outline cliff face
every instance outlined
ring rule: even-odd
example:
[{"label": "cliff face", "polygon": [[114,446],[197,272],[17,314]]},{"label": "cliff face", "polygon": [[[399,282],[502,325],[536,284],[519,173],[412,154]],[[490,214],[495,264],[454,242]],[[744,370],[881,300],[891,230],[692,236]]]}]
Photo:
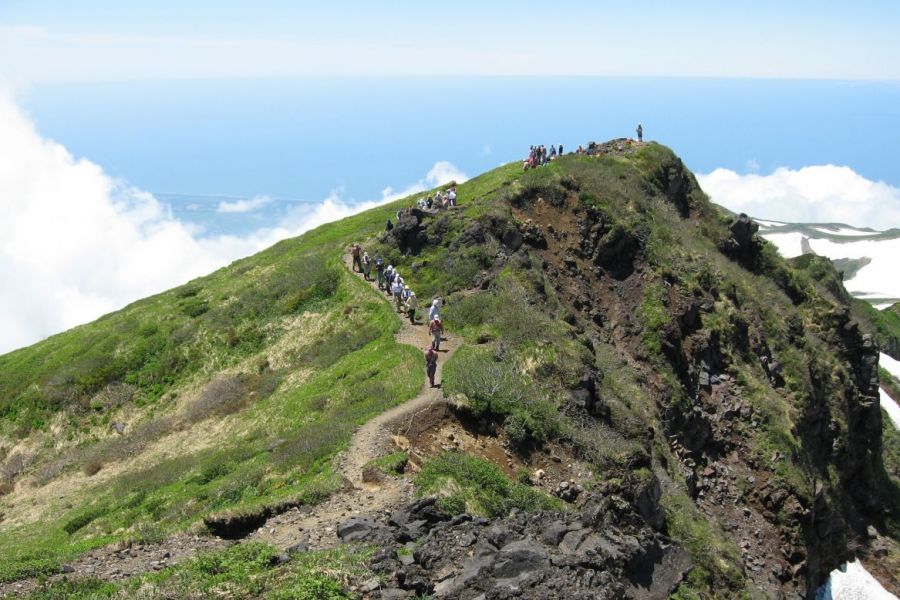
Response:
[{"label": "cliff face", "polygon": [[[445,327],[463,345],[443,366],[443,394],[453,407],[435,418],[416,414],[390,442],[405,453],[403,482],[416,470],[418,493],[439,498],[404,507],[378,520],[339,524],[340,539],[376,543],[381,549],[369,566],[395,589],[467,598],[465,590],[488,591],[515,578],[527,598],[568,590],[637,598],[756,597],[811,598],[831,570],[855,555],[895,565],[900,508],[893,441],[882,448],[883,425],[878,396],[878,345],[887,328],[850,301],[830,263],[784,261],[759,237],[752,219],[726,217],[708,200],[680,159],[663,146],[616,140],[523,173],[515,164],[459,185],[460,208],[435,213],[404,209],[409,199],[322,228],[184,286],[0,360],[0,430],[6,486],[4,531],[32,539],[44,514],[46,538],[59,548],[96,546],[154,525],[160,537],[204,521],[232,536],[228,523],[243,523],[240,536],[267,529],[274,514],[348,493],[333,459],[349,442],[355,426],[417,394],[422,380],[417,352],[394,340],[398,325],[388,306],[339,263],[348,244],[356,241],[397,267],[424,302],[440,293]],[[31,552],[9,550],[16,577],[58,569],[58,563],[37,564]],[[57,491],[59,514],[24,509],[43,490]],[[397,222],[390,234],[380,229],[389,216]],[[877,574],[896,587],[889,566]]]},{"label": "cliff face", "polygon": [[[757,225],[744,216],[731,220],[719,215],[679,159],[659,146],[637,146],[623,140],[596,147],[594,157],[566,160],[507,185],[484,203],[484,215],[454,226],[463,234],[453,239],[448,217],[422,221],[419,247],[389,236],[384,248],[394,262],[423,270],[450,265],[463,253],[483,257],[472,277],[480,288],[502,297],[515,279],[516,293],[566,325],[566,333],[589,351],[562,357],[571,373],[543,385],[570,389],[570,400],[559,407],[571,418],[561,431],[580,453],[592,457],[601,479],[627,482],[620,491],[648,522],[685,543],[695,559],[694,579],[684,587],[699,590],[757,590],[770,597],[812,596],[831,570],[852,557],[881,547],[872,534],[896,535],[897,489],[883,469],[876,343],[867,332],[872,323],[852,319],[848,296],[830,288],[804,269],[789,265],[755,234]],[[573,424],[616,432],[632,450],[629,457],[612,457]],[[494,410],[499,422],[513,422],[512,413]],[[464,314],[474,309],[466,297],[457,311]],[[444,243],[452,249],[446,256],[436,251]],[[450,381],[450,390],[468,391]],[[642,488],[638,471],[649,478]]]}]

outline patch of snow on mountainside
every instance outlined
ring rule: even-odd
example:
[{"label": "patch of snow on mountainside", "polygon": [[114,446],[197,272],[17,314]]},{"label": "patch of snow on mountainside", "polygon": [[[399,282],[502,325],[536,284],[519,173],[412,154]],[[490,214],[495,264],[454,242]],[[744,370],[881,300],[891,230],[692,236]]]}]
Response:
[{"label": "patch of snow on mountainside", "polygon": [[900,407],[887,393],[883,388],[879,388],[881,407],[884,409],[896,429],[900,430]]},{"label": "patch of snow on mountainside", "polygon": [[900,361],[896,360],[890,356],[884,353],[880,353],[879,360],[879,365],[889,372],[894,378],[900,381]]},{"label": "patch of snow on mountainside", "polygon": [[900,296],[900,276],[896,276],[897,270],[896,260],[900,257],[900,230],[877,231],[836,224],[781,223],[773,221],[760,220],[760,235],[775,245],[783,256],[791,258],[801,255],[805,249],[834,260],[867,258],[871,260],[844,281],[845,286],[852,295],[872,301],[879,308],[890,304]]},{"label": "patch of snow on mountainside", "polygon": [[896,596],[885,590],[875,578],[857,561],[852,561],[833,571],[825,585],[817,593],[816,600],[898,600]]}]

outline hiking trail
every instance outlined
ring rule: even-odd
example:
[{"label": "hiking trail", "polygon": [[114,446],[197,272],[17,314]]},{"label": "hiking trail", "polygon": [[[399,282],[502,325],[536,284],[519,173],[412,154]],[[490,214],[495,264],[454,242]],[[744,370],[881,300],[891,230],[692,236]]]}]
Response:
[{"label": "hiking trail", "polygon": [[[345,481],[345,489],[334,494],[323,503],[309,507],[302,506],[272,517],[261,527],[246,538],[264,541],[282,549],[301,543],[311,549],[330,548],[339,542],[333,530],[341,520],[355,515],[374,514],[388,510],[411,500],[413,494],[412,483],[405,477],[385,477],[379,482],[363,482],[362,477],[363,467],[372,460],[395,450],[393,436],[404,433],[416,415],[444,401],[441,389],[429,387],[422,358],[421,365],[423,381],[421,390],[415,397],[376,416],[360,427],[352,436],[349,448],[338,456],[338,471]],[[410,345],[423,352],[431,340],[426,324],[419,321],[414,325],[401,313],[400,317],[401,327],[394,337],[398,343]],[[439,384],[443,379],[443,365],[461,345],[461,338],[457,335],[442,338],[440,354],[435,379]],[[369,285],[386,303],[390,303],[389,297],[377,287],[377,281],[369,281]],[[362,276],[352,270],[352,260],[349,253],[343,257],[344,266],[356,276]],[[427,316],[426,310],[420,309],[420,313]]]},{"label": "hiking trail", "polygon": [[[90,550],[67,563],[65,573],[45,577],[48,583],[68,578],[75,579],[89,577],[107,581],[119,581],[132,576],[154,572],[195,556],[198,552],[224,548],[230,545],[250,541],[263,541],[283,550],[293,547],[300,551],[330,548],[341,543],[334,531],[342,521],[354,515],[373,515],[399,507],[412,499],[414,490],[410,480],[403,476],[386,476],[377,482],[363,482],[362,477],[363,467],[372,460],[396,450],[393,436],[405,434],[418,414],[444,401],[441,389],[429,387],[422,357],[421,361],[422,387],[415,397],[376,416],[361,426],[353,435],[348,449],[336,457],[338,473],[344,478],[345,486],[322,503],[311,506],[300,506],[271,517],[259,528],[239,540],[230,541],[212,536],[178,533],[158,544],[135,545],[119,543]],[[399,330],[394,337],[398,343],[410,345],[423,352],[431,340],[426,324],[419,321],[414,325],[401,313]],[[0,584],[0,598],[31,593],[42,587],[39,577]],[[461,344],[461,337],[443,337],[435,380],[441,383],[444,362],[450,358]],[[390,303],[389,297],[373,281],[368,283],[384,302]],[[351,258],[348,253],[343,259],[344,266],[356,276],[351,267]],[[427,317],[427,309],[418,311]]]}]

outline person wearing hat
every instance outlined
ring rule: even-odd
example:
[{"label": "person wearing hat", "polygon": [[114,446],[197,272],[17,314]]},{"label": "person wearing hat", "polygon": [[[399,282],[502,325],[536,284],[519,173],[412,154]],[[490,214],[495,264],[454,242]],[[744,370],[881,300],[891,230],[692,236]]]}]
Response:
[{"label": "person wearing hat", "polygon": [[390,296],[392,292],[391,290],[396,273],[392,264],[388,266],[385,272],[385,290],[387,295]]},{"label": "person wearing hat", "polygon": [[383,258],[378,253],[375,258],[375,263],[376,277],[379,290],[383,289],[384,285],[384,280],[385,266]]},{"label": "person wearing hat", "polygon": [[398,274],[395,278],[392,287],[391,291],[393,295],[397,312],[401,312],[401,307],[403,288],[403,284],[401,279]]},{"label": "person wearing hat", "polygon": [[439,351],[439,348],[443,332],[442,322],[439,316],[435,315],[434,319],[431,320],[429,324],[429,331],[432,336],[432,346],[435,351]]},{"label": "person wearing hat", "polygon": [[428,318],[429,322],[433,320],[438,316],[441,305],[441,299],[437,296],[433,301],[431,306],[429,310]]},{"label": "person wearing hat", "polygon": [[369,281],[370,279],[371,265],[372,261],[367,252],[363,253],[362,261],[364,280]]},{"label": "person wearing hat", "polygon": [[415,316],[418,305],[418,301],[416,296],[414,292],[410,290],[406,301],[407,313],[411,324],[415,324]]}]

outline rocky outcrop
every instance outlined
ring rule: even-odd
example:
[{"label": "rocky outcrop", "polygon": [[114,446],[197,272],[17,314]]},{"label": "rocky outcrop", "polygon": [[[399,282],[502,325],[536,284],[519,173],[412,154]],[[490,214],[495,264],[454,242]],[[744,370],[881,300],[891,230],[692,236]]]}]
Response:
[{"label": "rocky outcrop", "polygon": [[370,598],[408,598],[424,594],[443,599],[510,598],[539,599],[543,598],[665,600],[692,566],[686,551],[669,539],[647,527],[622,498],[593,497],[587,500],[581,513],[525,513],[514,511],[506,518],[486,519],[463,514],[452,517],[441,512],[433,498],[417,502],[382,519],[352,518],[337,528],[342,539],[375,544],[381,548],[372,559],[371,568],[382,577],[383,584],[361,590]]},{"label": "rocky outcrop", "polygon": [[415,209],[410,209],[399,214],[395,225],[388,235],[404,254],[417,254],[428,242],[428,236],[425,228],[422,223],[423,217],[422,211]]},{"label": "rocky outcrop", "polygon": [[719,243],[719,248],[723,253],[751,270],[756,270],[759,266],[759,259],[764,242],[756,235],[760,226],[745,214],[742,213],[733,219],[729,227],[730,236]]}]

